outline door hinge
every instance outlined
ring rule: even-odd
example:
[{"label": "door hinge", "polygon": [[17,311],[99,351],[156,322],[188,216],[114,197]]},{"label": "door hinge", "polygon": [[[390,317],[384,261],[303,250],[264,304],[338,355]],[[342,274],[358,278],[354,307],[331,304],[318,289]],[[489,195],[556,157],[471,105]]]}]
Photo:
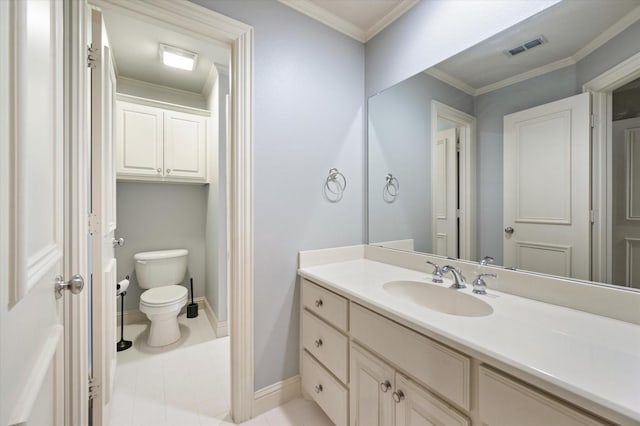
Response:
[{"label": "door hinge", "polygon": [[594,224],[596,221],[596,214],[594,210],[590,210],[589,212],[589,216],[591,224]]},{"label": "door hinge", "polygon": [[591,114],[590,117],[590,126],[591,128],[595,128],[596,122],[596,118],[594,114]]},{"label": "door hinge", "polygon": [[460,209],[456,209],[456,216],[457,218],[461,218],[461,211]]},{"label": "door hinge", "polygon": [[89,398],[90,400],[94,399],[99,395],[100,389],[100,385],[96,383],[94,378],[89,378],[88,385],[88,392]]},{"label": "door hinge", "polygon": [[87,46],[87,66],[90,68],[96,68],[99,54],[99,49],[97,48],[93,48],[93,44]]},{"label": "door hinge", "polygon": [[89,235],[93,235],[97,233],[99,229],[99,220],[96,214],[90,213],[88,217],[88,223]]},{"label": "door hinge", "polygon": [[457,152],[461,152],[461,144],[459,140],[456,143],[456,150]]}]

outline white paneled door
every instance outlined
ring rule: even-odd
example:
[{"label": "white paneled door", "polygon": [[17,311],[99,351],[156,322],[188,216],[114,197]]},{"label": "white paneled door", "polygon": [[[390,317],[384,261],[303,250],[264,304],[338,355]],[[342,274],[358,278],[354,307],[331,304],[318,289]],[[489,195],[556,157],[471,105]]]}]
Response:
[{"label": "white paneled door", "polygon": [[459,257],[458,248],[458,176],[457,153],[457,132],[456,127],[439,132],[432,148],[433,180],[432,191],[434,228],[433,245],[435,254],[457,258]]},{"label": "white paneled door", "polygon": [[24,424],[48,426],[65,424],[64,409],[64,303],[72,295],[65,289],[58,298],[55,289],[56,280],[71,280],[62,276],[66,243],[64,224],[65,202],[64,169],[63,64],[63,1],[20,0],[0,2],[0,133],[0,345],[0,425]]},{"label": "white paneled door", "polygon": [[107,424],[109,416],[108,408],[112,387],[112,380],[115,372],[116,340],[115,334],[116,304],[116,264],[114,252],[116,221],[115,190],[116,191],[114,141],[115,77],[108,40],[101,13],[92,9],[91,23],[92,45],[94,52],[95,63],[91,70],[91,196],[92,225],[91,227],[92,255],[91,308],[92,339],[91,348],[91,372],[94,389],[91,410],[92,425],[99,426]]},{"label": "white paneled door", "polygon": [[612,131],[612,175],[613,180],[612,203],[612,267],[612,279],[614,284],[636,288],[640,288],[640,117],[616,121],[613,122]]},{"label": "white paneled door", "polygon": [[590,95],[586,93],[504,116],[504,264],[514,268],[582,279],[590,279],[590,236],[591,232],[590,211]]}]

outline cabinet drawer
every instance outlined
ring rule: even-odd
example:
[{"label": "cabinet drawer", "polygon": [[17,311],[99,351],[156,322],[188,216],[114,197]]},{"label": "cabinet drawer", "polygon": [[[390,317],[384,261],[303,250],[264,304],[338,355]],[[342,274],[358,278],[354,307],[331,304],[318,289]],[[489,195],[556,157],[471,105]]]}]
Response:
[{"label": "cabinet drawer", "polygon": [[302,321],[302,343],[304,348],[313,355],[329,370],[344,383],[347,383],[348,371],[347,372],[348,360],[348,338],[304,309]]},{"label": "cabinet drawer", "polygon": [[358,305],[351,303],[350,322],[351,336],[358,341],[394,364],[400,369],[448,400],[466,409],[470,409],[470,358],[409,329],[370,311]]},{"label": "cabinet drawer", "polygon": [[323,288],[303,279],[302,282],[302,302],[305,307],[339,329],[346,332],[347,328],[348,300]]},{"label": "cabinet drawer", "polygon": [[568,405],[513,379],[487,367],[481,366],[479,370],[479,407],[480,417],[484,424],[495,425],[519,424],[519,426],[558,425],[568,426],[587,425],[602,425],[606,424]]},{"label": "cabinet drawer", "polygon": [[345,387],[344,387],[315,360],[305,351],[303,351],[302,360],[302,385],[305,392],[313,398],[333,422],[337,426],[347,426],[348,422],[348,393]]}]

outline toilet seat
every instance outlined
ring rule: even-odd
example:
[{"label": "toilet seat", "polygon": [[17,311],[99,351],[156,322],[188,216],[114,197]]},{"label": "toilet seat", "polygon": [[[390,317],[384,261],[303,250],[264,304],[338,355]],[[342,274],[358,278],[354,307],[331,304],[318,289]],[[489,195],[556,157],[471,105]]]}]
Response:
[{"label": "toilet seat", "polygon": [[188,293],[186,287],[179,285],[171,285],[167,286],[157,287],[149,289],[142,293],[140,297],[140,305],[143,305],[147,307],[163,307],[174,304],[178,302],[186,301],[187,295]]}]

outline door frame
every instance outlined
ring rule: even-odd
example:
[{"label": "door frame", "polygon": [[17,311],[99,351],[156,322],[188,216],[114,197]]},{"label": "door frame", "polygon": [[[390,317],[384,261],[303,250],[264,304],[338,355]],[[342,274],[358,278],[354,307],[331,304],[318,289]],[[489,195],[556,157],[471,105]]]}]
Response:
[{"label": "door frame", "polygon": [[[461,215],[459,235],[460,244],[459,251],[461,259],[476,261],[476,192],[475,188],[476,180],[476,118],[438,101],[431,100],[431,136],[432,174],[431,178],[432,184],[432,195],[435,181],[433,162],[434,161],[433,142],[437,140],[438,130],[437,122],[439,118],[455,123],[457,128],[464,128],[464,132],[460,132],[460,161],[461,169],[459,173],[460,199],[460,207]],[[432,219],[431,227],[433,236],[435,234],[435,223]]]},{"label": "door frame", "polygon": [[612,194],[612,167],[611,163],[612,153],[612,91],[640,77],[640,52],[623,61],[583,85],[583,92],[591,92],[592,132],[592,219],[593,223],[592,238],[592,280],[602,282],[612,282],[612,240],[613,224],[611,212],[613,207]]},{"label": "door frame", "polygon": [[[238,423],[251,418],[254,398],[253,291],[254,272],[253,201],[253,27],[240,22],[185,0],[85,0],[89,6],[115,11],[213,43],[229,48],[231,52],[231,111],[229,149],[229,212],[230,266],[229,273],[230,293],[231,399],[232,418]],[[70,35],[70,43],[66,47],[77,53],[83,63],[86,52],[85,26],[78,23],[79,31]],[[82,122],[85,139],[76,141],[86,151],[88,144],[86,113],[87,104],[81,102],[72,113],[72,118]],[[73,386],[86,387],[87,367],[75,368],[82,374],[68,377]],[[71,88],[84,87],[86,68],[81,75],[70,75]],[[72,311],[72,323],[87,323],[87,311]],[[75,347],[72,356],[86,357],[86,347]],[[73,407],[74,414],[85,420],[79,407]],[[74,330],[74,338],[81,339],[78,330]],[[81,405],[87,401],[86,397],[79,400]]]}]

